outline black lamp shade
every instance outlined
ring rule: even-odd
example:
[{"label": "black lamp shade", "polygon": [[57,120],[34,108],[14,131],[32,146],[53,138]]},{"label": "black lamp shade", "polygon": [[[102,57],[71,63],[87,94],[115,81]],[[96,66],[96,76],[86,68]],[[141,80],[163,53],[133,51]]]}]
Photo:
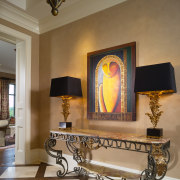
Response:
[{"label": "black lamp shade", "polygon": [[170,93],[176,92],[176,85],[175,80],[174,69],[170,62],[166,63],[152,65],[137,67],[136,68],[135,87],[134,92],[138,92],[140,93],[152,91],[157,91],[172,92]]},{"label": "black lamp shade", "polygon": [[77,78],[67,76],[65,77],[55,78],[51,80],[50,96],[52,97],[63,96],[77,96],[82,97],[81,82],[81,80]]}]

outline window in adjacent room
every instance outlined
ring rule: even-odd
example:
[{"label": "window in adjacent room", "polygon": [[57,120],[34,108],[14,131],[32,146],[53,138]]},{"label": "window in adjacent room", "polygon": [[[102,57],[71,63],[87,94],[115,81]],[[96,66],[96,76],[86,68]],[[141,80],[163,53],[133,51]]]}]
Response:
[{"label": "window in adjacent room", "polygon": [[11,117],[15,117],[15,84],[9,84],[9,116]]}]

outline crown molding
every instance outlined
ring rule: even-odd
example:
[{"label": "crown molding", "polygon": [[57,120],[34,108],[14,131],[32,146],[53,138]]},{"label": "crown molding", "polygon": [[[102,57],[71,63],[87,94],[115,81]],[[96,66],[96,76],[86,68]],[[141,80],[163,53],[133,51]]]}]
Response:
[{"label": "crown molding", "polygon": [[12,37],[7,34],[0,32],[0,40],[8,42],[12,44],[16,44],[16,38]]},{"label": "crown molding", "polygon": [[77,1],[77,3],[72,4],[72,5],[65,8],[60,9],[59,15],[55,17],[51,15],[39,20],[29,15],[23,11],[16,8],[4,2],[0,1],[0,18],[1,18],[12,23],[24,28],[35,33],[40,34],[44,33],[72,22],[93,14],[121,3],[127,1],[125,0],[112,0],[114,1],[106,0],[80,0],[82,1]]},{"label": "crown molding", "polygon": [[78,20],[90,15],[98,12],[116,5],[126,1],[127,0],[112,0],[114,1],[106,0],[84,0],[83,1],[79,1],[68,7],[63,9],[60,9],[58,16],[54,17],[55,16],[49,16],[40,20],[39,22],[39,26],[40,34],[47,32],[54,29],[70,23],[74,21]]},{"label": "crown molding", "polygon": [[25,10],[26,10],[26,8],[27,0],[7,0],[7,2],[9,2],[16,6],[17,6],[22,9]]},{"label": "crown molding", "polygon": [[31,16],[20,10],[9,5],[8,4],[1,1],[0,2],[0,18],[1,18],[12,23],[22,27],[26,29],[35,33],[39,34],[39,21]]}]

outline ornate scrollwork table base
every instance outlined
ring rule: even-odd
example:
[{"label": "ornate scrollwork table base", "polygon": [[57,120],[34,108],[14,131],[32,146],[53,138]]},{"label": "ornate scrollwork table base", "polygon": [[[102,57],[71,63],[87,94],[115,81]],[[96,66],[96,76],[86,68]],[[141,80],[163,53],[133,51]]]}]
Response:
[{"label": "ornate scrollwork table base", "polygon": [[[57,177],[62,177],[69,173],[68,168],[68,162],[63,156],[61,150],[57,150],[53,149],[56,145],[57,140],[65,141],[68,149],[73,155],[73,159],[78,163],[79,167],[74,167],[74,172],[78,175],[83,175],[87,176],[90,174],[96,174],[96,179],[105,179],[103,178],[113,179],[110,177],[120,177],[125,180],[139,177],[140,180],[159,180],[163,179],[166,174],[168,164],[170,159],[170,155],[168,149],[170,146],[170,139],[161,138],[157,139],[153,138],[148,138],[145,136],[133,134],[127,134],[107,132],[93,130],[81,129],[63,129],[61,130],[53,130],[50,132],[50,136],[45,142],[45,149],[48,154],[52,157],[56,159],[56,163],[62,168],[57,173]],[[108,169],[104,167],[99,168],[95,167],[87,161],[84,149],[93,150],[99,149],[100,148],[113,148],[139,152],[146,153],[148,154],[147,164],[147,168],[139,175],[132,173],[121,171],[114,171],[114,174],[108,172],[113,171],[112,169]],[[104,171],[101,169],[104,168]]]}]

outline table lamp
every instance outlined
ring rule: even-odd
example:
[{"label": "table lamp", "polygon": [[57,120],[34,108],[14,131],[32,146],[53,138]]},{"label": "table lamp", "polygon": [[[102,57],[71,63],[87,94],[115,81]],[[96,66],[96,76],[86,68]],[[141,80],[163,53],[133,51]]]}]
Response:
[{"label": "table lamp", "polygon": [[81,80],[77,78],[67,76],[65,77],[61,77],[52,79],[51,81],[50,96],[53,97],[59,97],[61,98],[63,102],[62,105],[63,112],[62,113],[64,116],[64,122],[59,122],[59,128],[71,128],[72,126],[72,122],[67,122],[68,115],[70,114],[69,109],[70,109],[70,105],[69,100],[74,97],[82,97],[81,82]]},{"label": "table lamp", "polygon": [[150,107],[151,113],[146,113],[146,115],[150,118],[152,125],[153,123],[153,128],[147,128],[147,136],[149,137],[153,136],[158,138],[163,136],[163,129],[161,128],[156,128],[159,121],[160,117],[163,112],[164,111],[160,111],[160,108],[159,99],[162,94],[169,93],[175,93],[176,91],[176,86],[175,82],[174,69],[170,62],[166,63],[151,65],[146,66],[136,67],[135,88],[134,91],[140,94],[147,95],[150,99],[149,105]]}]

